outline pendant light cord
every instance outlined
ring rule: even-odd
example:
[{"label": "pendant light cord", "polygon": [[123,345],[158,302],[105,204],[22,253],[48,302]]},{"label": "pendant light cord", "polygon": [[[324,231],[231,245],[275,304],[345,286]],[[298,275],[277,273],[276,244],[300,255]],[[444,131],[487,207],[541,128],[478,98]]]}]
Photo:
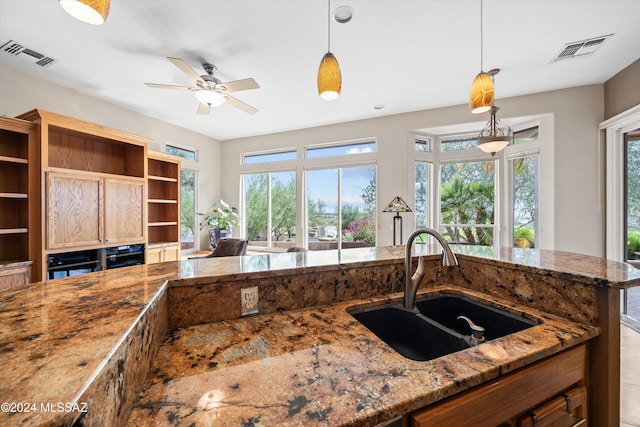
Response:
[{"label": "pendant light cord", "polygon": [[330,4],[330,0],[328,0],[327,19],[328,17],[328,52],[331,52],[330,47],[331,38],[330,33],[330,26],[331,28],[330,21],[330,8],[331,10]]},{"label": "pendant light cord", "polygon": [[483,0],[480,0],[480,14],[481,20],[480,25],[480,29],[481,55],[481,72],[483,72]]}]

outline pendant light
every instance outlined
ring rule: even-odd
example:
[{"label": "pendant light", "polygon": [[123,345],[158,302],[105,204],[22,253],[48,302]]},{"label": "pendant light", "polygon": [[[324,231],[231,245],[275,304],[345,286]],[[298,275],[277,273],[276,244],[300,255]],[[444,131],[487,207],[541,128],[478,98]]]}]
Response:
[{"label": "pendant light", "polygon": [[104,23],[108,15],[110,6],[110,0],[58,0],[63,9],[72,16],[81,21],[94,25],[100,25]]},{"label": "pendant light", "polygon": [[317,80],[318,92],[321,98],[325,100],[334,100],[339,97],[341,90],[341,74],[338,62],[334,55],[330,52],[330,43],[331,39],[330,32],[331,25],[330,8],[330,0],[328,0],[328,51],[323,57],[318,70]]},{"label": "pendant light", "polygon": [[496,118],[496,113],[499,109],[499,107],[492,106],[490,109],[490,120],[480,133],[477,142],[478,146],[481,150],[494,156],[498,152],[502,150],[511,142],[512,136],[510,127],[505,125],[503,127]]},{"label": "pendant light", "polygon": [[490,110],[493,104],[494,98],[494,88],[493,81],[490,74],[483,71],[483,0],[480,0],[480,34],[481,56],[481,70],[475,78],[472,84],[470,94],[470,98],[469,102],[472,113],[477,114],[485,112]]}]

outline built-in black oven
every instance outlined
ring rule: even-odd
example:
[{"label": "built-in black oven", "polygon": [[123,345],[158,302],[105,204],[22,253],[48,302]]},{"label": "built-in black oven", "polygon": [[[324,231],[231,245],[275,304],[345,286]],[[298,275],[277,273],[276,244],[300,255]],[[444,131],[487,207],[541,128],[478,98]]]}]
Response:
[{"label": "built-in black oven", "polygon": [[135,265],[144,264],[145,260],[144,253],[144,244],[135,244],[131,245],[123,245],[104,249],[105,253],[105,268],[109,269],[125,267]]},{"label": "built-in black oven", "polygon": [[144,244],[135,244],[131,245],[123,245],[106,248],[51,254],[48,257],[48,280],[67,277],[106,269],[110,269],[142,264],[145,262],[144,249]]},{"label": "built-in black oven", "polygon": [[48,278],[49,280],[82,274],[101,270],[102,266],[101,257],[102,259],[101,249],[93,249],[80,251],[51,254],[48,257]]}]

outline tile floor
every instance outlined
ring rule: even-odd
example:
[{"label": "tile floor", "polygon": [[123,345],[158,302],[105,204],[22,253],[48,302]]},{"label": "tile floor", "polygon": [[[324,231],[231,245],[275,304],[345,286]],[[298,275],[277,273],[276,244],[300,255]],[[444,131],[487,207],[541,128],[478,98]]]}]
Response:
[{"label": "tile floor", "polygon": [[620,414],[621,427],[640,427],[640,333],[625,325],[621,325],[621,332],[621,416]]}]

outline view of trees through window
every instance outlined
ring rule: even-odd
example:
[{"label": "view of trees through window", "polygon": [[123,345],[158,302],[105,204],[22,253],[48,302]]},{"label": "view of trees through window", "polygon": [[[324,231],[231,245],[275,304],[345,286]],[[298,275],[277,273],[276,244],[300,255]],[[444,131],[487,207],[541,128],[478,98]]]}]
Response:
[{"label": "view of trees through window", "polygon": [[246,229],[246,235],[251,245],[258,246],[281,247],[294,246],[296,237],[296,177],[294,171],[286,171],[244,175],[245,212],[243,216]]},{"label": "view of trees through window", "polygon": [[181,250],[195,249],[195,237],[198,231],[195,215],[196,175],[195,170],[181,169],[181,179],[180,204],[181,220]]},{"label": "view of trees through window", "polygon": [[510,160],[513,194],[513,237],[515,246],[525,248],[534,248],[539,247],[537,241],[539,234],[538,230],[539,194],[539,157],[537,154]]},{"label": "view of trees through window", "polygon": [[441,163],[441,176],[440,202],[441,228],[444,238],[453,243],[462,244],[489,246],[493,245],[493,231],[495,203],[494,198],[494,188],[495,184],[494,171],[495,161],[488,161],[484,162]]}]

